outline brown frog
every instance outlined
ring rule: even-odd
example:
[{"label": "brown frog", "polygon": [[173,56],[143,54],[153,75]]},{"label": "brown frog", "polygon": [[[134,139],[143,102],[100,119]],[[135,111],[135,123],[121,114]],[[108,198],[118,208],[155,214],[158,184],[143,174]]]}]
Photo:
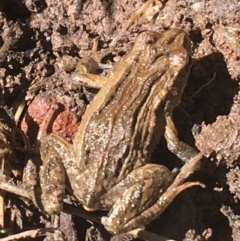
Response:
[{"label": "brown frog", "polygon": [[[43,209],[49,213],[59,212],[61,208],[61,198],[64,192],[64,169],[75,196],[86,208],[93,210],[99,209],[104,210],[110,210],[108,217],[103,217],[102,222],[109,232],[116,233],[133,229],[132,225],[128,226],[128,222],[133,220],[155,203],[169,184],[172,178],[171,172],[164,166],[150,163],[152,152],[162,136],[165,135],[169,149],[184,160],[187,161],[197,153],[192,149],[187,153],[180,153],[187,146],[177,140],[175,130],[168,126],[173,110],[179,103],[186,84],[191,66],[191,47],[189,38],[183,30],[173,29],[161,33],[146,31],[139,34],[132,49],[120,60],[108,74],[104,85],[87,108],[72,144],[59,137],[52,134],[44,138],[41,142],[41,157],[43,164],[43,169],[41,177],[42,186],[48,191],[60,186],[60,191],[54,196],[52,191],[48,196],[43,189],[42,199]],[[58,175],[54,178],[51,170],[57,170]],[[50,198],[55,200],[55,205],[50,205]],[[76,77],[84,79],[84,75]],[[143,226],[149,221],[144,220]]]}]

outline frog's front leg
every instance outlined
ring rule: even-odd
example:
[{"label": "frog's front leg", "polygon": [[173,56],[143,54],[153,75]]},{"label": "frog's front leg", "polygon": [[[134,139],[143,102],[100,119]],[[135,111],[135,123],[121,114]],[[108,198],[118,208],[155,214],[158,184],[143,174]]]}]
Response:
[{"label": "frog's front leg", "polygon": [[177,131],[173,122],[171,116],[167,116],[166,119],[166,123],[165,132],[164,136],[167,142],[167,146],[169,150],[173,153],[184,162],[187,163],[189,163],[191,159],[197,156],[198,152],[191,147],[187,144],[183,142],[180,141],[177,136]]},{"label": "frog's front leg", "polygon": [[103,206],[108,207],[112,207],[107,217],[102,217],[102,223],[109,232],[114,233],[119,233],[123,230],[129,230],[133,229],[128,223],[137,218],[143,212],[156,203],[159,197],[165,190],[169,186],[175,175],[169,171],[166,167],[160,165],[154,164],[147,164],[134,170],[123,180],[115,186],[110,189],[105,195],[101,197],[101,201]]}]

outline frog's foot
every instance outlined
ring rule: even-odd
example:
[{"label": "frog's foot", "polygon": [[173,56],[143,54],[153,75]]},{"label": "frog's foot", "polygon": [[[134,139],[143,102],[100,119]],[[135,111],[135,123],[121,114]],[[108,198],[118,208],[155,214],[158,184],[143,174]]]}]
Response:
[{"label": "frog's foot", "polygon": [[98,64],[93,58],[89,57],[90,58],[84,58],[78,63],[74,72],[71,76],[71,84],[76,85],[82,85],[88,87],[99,89],[103,87],[107,80],[107,77],[98,75],[94,72],[98,69],[100,69],[100,68]]},{"label": "frog's foot", "polygon": [[106,65],[101,63],[102,59],[109,54],[109,53],[110,52],[105,50],[101,52],[97,50],[98,43],[98,39],[96,38],[95,37],[93,44],[92,51],[91,49],[90,57],[86,57],[80,60],[78,63],[74,72],[71,76],[71,83],[74,85],[81,85],[85,86],[99,89],[103,87],[107,80],[107,77],[98,75],[96,70],[103,69],[108,69],[112,67],[113,66]]}]

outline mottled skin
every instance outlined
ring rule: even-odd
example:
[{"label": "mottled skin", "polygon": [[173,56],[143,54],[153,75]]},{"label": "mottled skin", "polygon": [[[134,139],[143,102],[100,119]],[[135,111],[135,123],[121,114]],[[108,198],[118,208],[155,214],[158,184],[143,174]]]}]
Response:
[{"label": "mottled skin", "polygon": [[[110,210],[108,217],[103,219],[103,223],[111,233],[120,233],[122,224],[126,226],[129,221],[140,215],[142,211],[147,209],[155,203],[170,181],[171,177],[169,170],[163,166],[149,163],[151,159],[151,155],[156,145],[165,133],[166,117],[171,117],[173,110],[179,103],[188,78],[191,65],[191,51],[189,37],[181,30],[173,29],[162,33],[146,31],[138,36],[131,51],[123,57],[110,72],[104,85],[86,109],[72,145],[56,135],[47,136],[42,140],[41,149],[41,156],[44,166],[49,165],[49,159],[54,160],[53,153],[58,153],[58,160],[61,159],[74,194],[79,201],[87,208],[96,209]],[[60,210],[50,210],[46,208],[49,213]],[[132,230],[130,225],[127,229]]]}]

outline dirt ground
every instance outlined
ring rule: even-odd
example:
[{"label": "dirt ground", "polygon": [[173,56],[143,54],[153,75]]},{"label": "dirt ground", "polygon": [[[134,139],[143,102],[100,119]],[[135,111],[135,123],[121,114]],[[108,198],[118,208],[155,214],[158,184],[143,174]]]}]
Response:
[{"label": "dirt ground", "polygon": [[[240,240],[240,204],[240,93],[239,89],[240,71],[240,4],[238,0],[225,1],[221,0],[203,1],[192,0],[182,1],[170,0],[165,2],[155,1],[132,25],[121,37],[111,54],[102,61],[113,66],[132,46],[137,35],[144,30],[162,31],[172,28],[183,29],[188,33],[192,42],[192,52],[193,64],[188,82],[180,104],[174,111],[174,120],[181,140],[201,151],[211,148],[213,152],[211,156],[203,158],[200,170],[192,174],[189,180],[197,180],[205,184],[206,188],[194,187],[182,192],[159,218],[148,225],[147,230],[175,240],[194,241],[236,241]],[[70,86],[70,76],[80,59],[90,55],[94,38],[99,37],[98,50],[107,49],[112,40],[122,29],[133,12],[144,4],[143,0],[128,1],[124,0],[105,1],[95,0],[82,1],[78,0],[1,0],[0,5],[0,84],[0,120],[1,124],[0,157],[10,163],[4,170],[4,176],[17,186],[22,187],[23,171],[31,146],[27,146],[26,142],[33,146],[39,131],[39,127],[44,121],[48,112],[57,104],[57,109],[50,132],[60,135],[71,141],[86,107],[94,94],[79,86]],[[12,240],[11,235],[26,231],[47,228],[51,234],[51,227],[55,227],[50,217],[40,212],[32,202],[17,195],[2,191],[0,201],[0,240]],[[66,240],[107,240],[111,238],[100,225],[90,223],[85,219],[62,212],[60,216],[60,229],[66,236]],[[153,154],[153,159],[171,169],[181,166],[181,162],[167,150],[166,144],[163,139]],[[63,240],[49,235],[42,235],[38,233],[36,240]],[[123,235],[118,237],[112,237],[112,240],[131,240],[129,236]],[[31,240],[30,234],[21,240]],[[101,74],[107,74],[107,68]],[[20,240],[20,236],[15,239]]]}]

